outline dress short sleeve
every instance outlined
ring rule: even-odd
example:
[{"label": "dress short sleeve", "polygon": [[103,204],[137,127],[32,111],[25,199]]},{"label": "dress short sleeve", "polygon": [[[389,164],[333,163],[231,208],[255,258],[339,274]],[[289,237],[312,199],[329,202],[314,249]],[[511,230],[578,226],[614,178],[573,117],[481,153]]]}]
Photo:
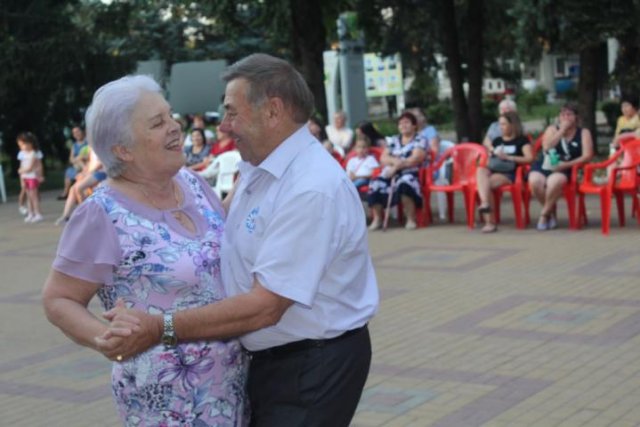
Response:
[{"label": "dress short sleeve", "polygon": [[113,268],[119,264],[122,254],[115,228],[104,210],[98,203],[88,199],[81,204],[74,212],[66,226],[59,242],[56,257],[52,265],[53,269],[73,277],[97,284],[111,285],[113,281]]}]

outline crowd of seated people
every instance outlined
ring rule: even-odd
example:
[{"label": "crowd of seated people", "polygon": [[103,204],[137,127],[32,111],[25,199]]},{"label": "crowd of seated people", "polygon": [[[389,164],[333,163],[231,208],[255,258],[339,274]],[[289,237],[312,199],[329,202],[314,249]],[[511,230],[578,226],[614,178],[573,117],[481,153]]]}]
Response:
[{"label": "crowd of seated people", "polygon": [[[73,210],[87,197],[91,194],[94,187],[107,178],[106,172],[98,158],[93,152],[86,141],[83,129],[79,126],[75,126],[72,131],[74,139],[69,160],[70,164],[65,173],[65,184],[64,193],[57,197],[66,201],[61,216],[55,221],[55,225],[64,225],[69,219]],[[183,150],[185,155],[185,166],[197,172],[211,182],[215,182],[217,174],[214,165],[214,159],[225,152],[236,150],[235,142],[230,136],[219,130],[214,134],[211,130],[206,128],[203,116],[195,115],[192,120],[192,124],[185,133]]]},{"label": "crowd of seated people", "polygon": [[[535,226],[540,232],[558,228],[556,204],[572,177],[572,170],[589,162],[594,156],[594,141],[588,129],[582,127],[578,105],[567,101],[561,108],[555,122],[544,130],[538,141],[539,151],[534,151],[533,138],[526,135],[514,101],[505,99],[498,104],[498,119],[490,125],[482,143],[488,154],[488,162],[476,169],[475,178],[481,226],[480,231],[487,234],[497,231],[493,191],[497,188],[515,183],[517,167],[522,167],[523,190],[540,203],[539,216]],[[397,120],[398,135],[384,137],[371,122],[364,121],[355,126],[353,135],[345,130],[346,115],[342,112],[336,113],[335,121],[343,136],[343,140],[335,139],[335,126],[324,126],[321,120],[313,117],[308,124],[311,132],[344,167],[348,176],[360,190],[368,188],[366,198],[371,214],[370,230],[382,229],[386,208],[400,205],[402,214],[406,219],[405,228],[414,229],[417,225],[416,211],[423,206],[422,188],[419,178],[419,170],[429,165],[447,149],[456,144],[442,142],[436,128],[428,124],[422,109],[412,108],[403,112]],[[621,135],[632,133],[640,139],[640,119],[635,98],[624,98],[621,104],[622,115],[619,119],[611,145],[613,150],[620,147]],[[383,150],[378,163],[369,152],[370,147],[379,147]],[[435,180],[440,171],[432,171]],[[328,135],[334,131],[334,142]],[[347,143],[354,136],[356,142]]]}]

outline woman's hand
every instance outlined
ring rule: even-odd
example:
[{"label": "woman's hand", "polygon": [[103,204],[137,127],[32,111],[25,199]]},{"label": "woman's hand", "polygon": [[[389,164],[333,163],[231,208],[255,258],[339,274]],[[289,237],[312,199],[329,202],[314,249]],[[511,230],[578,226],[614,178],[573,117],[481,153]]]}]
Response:
[{"label": "woman's hand", "polygon": [[509,160],[509,154],[508,156],[505,152],[504,154],[504,150],[494,150],[494,155],[499,158],[503,160]]},{"label": "woman's hand", "polygon": [[122,361],[141,353],[160,342],[163,328],[162,319],[158,316],[151,315],[143,312],[126,308],[120,300],[113,309],[103,313],[103,317],[111,322],[105,333],[94,338],[98,350],[109,359],[115,361]]}]

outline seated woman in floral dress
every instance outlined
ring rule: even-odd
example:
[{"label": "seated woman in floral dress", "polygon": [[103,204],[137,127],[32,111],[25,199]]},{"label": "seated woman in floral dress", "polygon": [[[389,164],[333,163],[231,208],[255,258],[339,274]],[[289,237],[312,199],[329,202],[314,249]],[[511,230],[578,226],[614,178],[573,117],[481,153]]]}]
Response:
[{"label": "seated woman in floral dress", "polygon": [[380,158],[380,162],[383,167],[381,175],[370,182],[367,200],[372,210],[373,218],[369,230],[378,230],[382,225],[383,207],[387,204],[389,191],[393,191],[391,205],[402,204],[406,218],[405,229],[416,229],[416,207],[420,208],[422,204],[422,195],[418,176],[420,167],[424,164],[427,154],[427,142],[418,135],[417,120],[411,112],[405,112],[398,118],[397,123],[399,134],[387,139],[387,144]]},{"label": "seated woman in floral dress", "polygon": [[245,393],[248,361],[238,340],[177,342],[173,328],[173,312],[205,305],[225,298],[220,272],[219,250],[225,215],[224,207],[204,181],[184,167],[180,126],[172,117],[170,108],[156,82],[148,76],[128,76],[105,85],[96,92],[86,118],[90,144],[103,163],[109,178],[73,213],[61,238],[54,263],[43,290],[43,302],[49,320],[77,343],[97,350],[96,339],[109,327],[86,309],[89,302],[96,293],[106,310],[121,305],[164,316],[163,345],[158,345],[128,360],[117,354],[104,354],[114,362],[112,372],[112,389],[122,421],[127,426],[187,425],[192,426],[242,426],[248,424],[248,404]]}]

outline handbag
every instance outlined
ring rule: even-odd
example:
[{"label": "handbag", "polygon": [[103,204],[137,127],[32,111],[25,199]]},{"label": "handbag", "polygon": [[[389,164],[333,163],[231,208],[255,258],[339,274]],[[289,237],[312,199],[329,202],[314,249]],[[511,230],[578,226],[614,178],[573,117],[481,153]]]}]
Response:
[{"label": "handbag", "polygon": [[509,173],[515,171],[516,165],[514,161],[502,159],[496,156],[491,156],[488,163],[488,169],[493,172],[502,173]]}]

